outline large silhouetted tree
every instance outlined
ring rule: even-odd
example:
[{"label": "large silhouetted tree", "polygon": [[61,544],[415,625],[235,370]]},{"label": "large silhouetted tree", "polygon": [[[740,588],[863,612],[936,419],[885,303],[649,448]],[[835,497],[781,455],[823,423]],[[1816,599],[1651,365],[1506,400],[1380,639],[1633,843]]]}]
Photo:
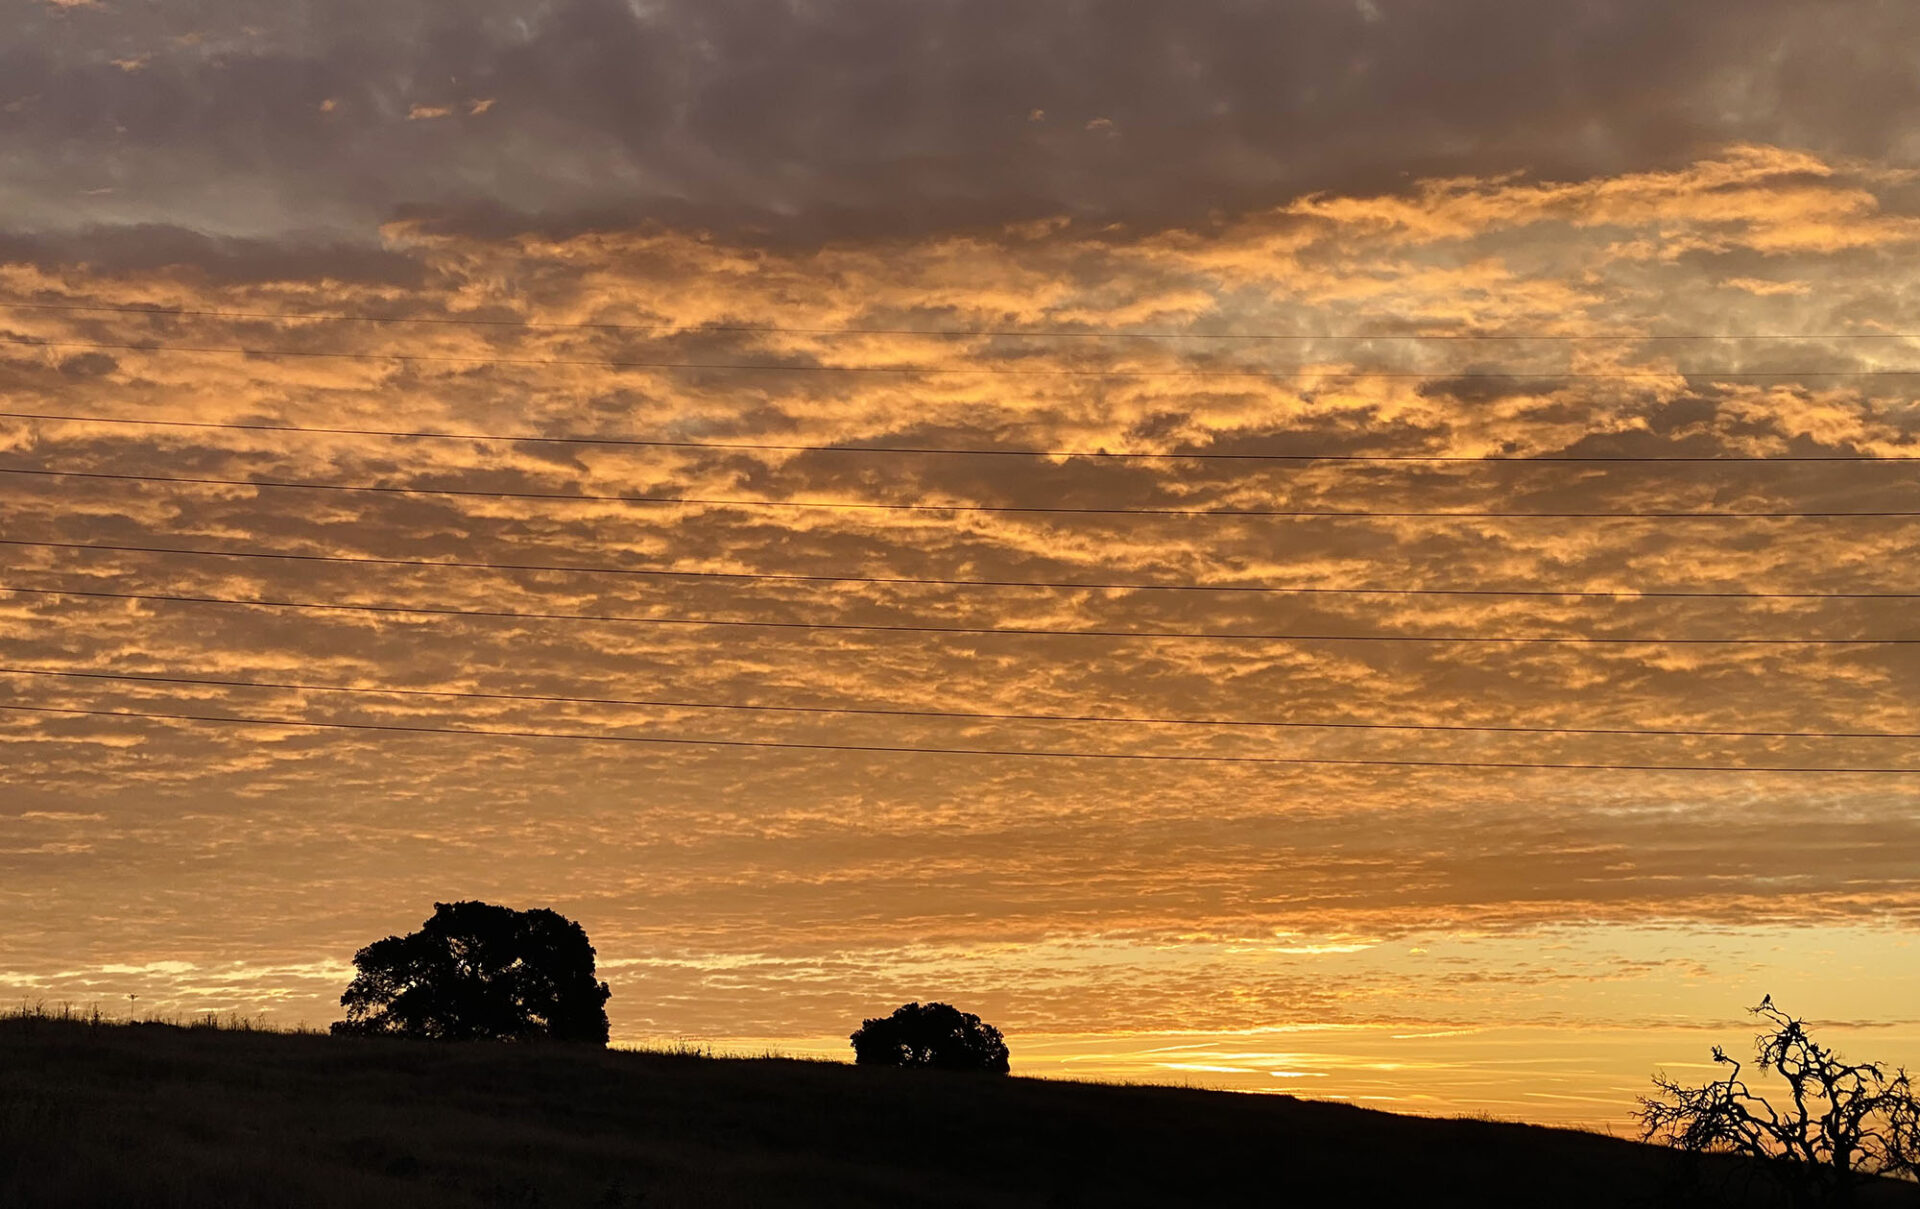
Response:
[{"label": "large silhouetted tree", "polygon": [[520,911],[476,901],[435,904],[434,914],[419,931],[374,942],[354,955],[357,975],[341,999],[348,1018],[331,1026],[335,1034],[392,1035],[434,1040],[551,1040],[605,1044],[610,1033],[604,1006],[611,991],[596,979],[594,950],[580,925],[546,908]]},{"label": "large silhouetted tree", "polygon": [[1856,1185],[1873,1176],[1920,1177],[1920,1105],[1907,1072],[1874,1063],[1849,1063],[1811,1038],[1802,1020],[1787,1015],[1767,998],[1750,1011],[1765,1023],[1755,1042],[1759,1070],[1776,1074],[1786,1086],[1787,1095],[1777,1105],[1752,1090],[1742,1076],[1742,1064],[1715,1045],[1712,1058],[1726,1070],[1722,1078],[1698,1087],[1685,1086],[1662,1075],[1655,1076],[1656,1096],[1642,1099],[1638,1114],[1648,1139],[1659,1139],[1690,1152],[1735,1154],[1758,1160],[1783,1183],[1792,1204],[1851,1204]]},{"label": "large silhouetted tree", "polygon": [[1000,1031],[974,1015],[942,1003],[908,1003],[884,1018],[868,1019],[850,1036],[858,1064],[926,1067],[1006,1073],[1009,1068],[1009,1052]]}]

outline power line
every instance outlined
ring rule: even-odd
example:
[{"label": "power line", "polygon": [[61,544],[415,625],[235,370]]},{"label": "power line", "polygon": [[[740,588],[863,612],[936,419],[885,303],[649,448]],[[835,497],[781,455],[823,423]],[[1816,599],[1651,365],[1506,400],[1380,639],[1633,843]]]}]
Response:
[{"label": "power line", "polygon": [[43,477],[201,486],[226,486],[445,497],[692,506],[910,512],[1308,519],[1426,518],[1485,519],[1665,519],[1669,520],[1905,518],[1920,517],[1920,510],[1788,511],[1591,511],[1519,512],[1483,510],[1375,510],[1087,507],[1056,505],[1008,505],[903,503],[860,501],[774,500],[719,497],[571,492],[548,492],[332,483],[305,480],[263,479],[94,472],[0,466],[0,474]]},{"label": "power line", "polygon": [[1848,731],[1781,731],[1681,728],[1619,728],[1304,720],[1272,720],[1141,715],[1028,713],[918,709],[895,707],[820,706],[727,703],[655,698],[626,698],[487,692],[467,690],[366,687],[0,666],[0,674],[74,679],[346,694],[452,698],[477,700],[820,715],[847,715],[964,720],[1158,725],[1219,728],[1300,729],[1636,737],[1668,737],[1920,740],[1920,732]]},{"label": "power line", "polygon": [[843,336],[894,335],[940,338],[1036,338],[1334,342],[1339,341],[1568,342],[1687,342],[1889,340],[1920,340],[1920,334],[1884,332],[1826,333],[1462,333],[1261,333],[1249,334],[1157,331],[989,328],[957,329],[816,327],[780,325],[724,324],[685,325],[485,318],[469,316],[380,316],[332,312],[266,312],[160,306],[19,302],[0,302],[0,309],[115,314],[161,317],[238,319],[275,322],[310,321],[547,330],[695,333],[780,334]]},{"label": "power line", "polygon": [[1197,631],[1064,630],[1039,627],[982,627],[947,625],[718,619],[620,614],[581,614],[420,606],[376,605],[93,590],[27,588],[0,584],[0,591],[28,595],[368,613],[622,623],[671,626],[751,628],[824,631],[970,635],[1042,636],[1118,639],[1287,642],[1448,643],[1512,645],[1578,645],[1887,646],[1920,645],[1920,638],[1642,637],[1487,635],[1353,635],[1306,633],[1224,633]]},{"label": "power line", "polygon": [[153,419],[31,412],[0,411],[0,418],[24,420],[190,429],[378,437],[396,439],[681,449],[746,452],[983,456],[1061,459],[1076,458],[1115,460],[1373,463],[1492,463],[1515,464],[1562,463],[1839,463],[1920,461],[1920,455],[1817,454],[1813,455],[1569,455],[1532,456],[1420,454],[1158,452],[986,447],[947,447],[710,441],[582,436],[557,436],[381,429],[375,428]]},{"label": "power line", "polygon": [[1306,377],[1352,380],[1638,381],[1693,377],[1741,380],[1808,378],[1870,379],[1920,377],[1920,368],[1871,369],[1576,371],[1391,371],[1302,367],[1273,370],[1232,369],[1133,370],[1066,367],[920,366],[637,360],[593,358],[539,358],[327,350],[268,349],[248,347],[78,341],[51,341],[28,337],[0,337],[0,343],[41,349],[237,355],[252,358],[295,358],[544,367],[582,367],[670,372],[847,373],[911,376],[952,375],[1082,378],[1120,380],[1191,379],[1285,380]]},{"label": "power line", "polygon": [[690,736],[616,735],[468,727],[438,727],[389,724],[308,721],[238,716],[0,704],[0,710],[55,715],[148,719],[196,723],[434,735],[464,735],[589,742],[899,754],[1189,763],[1438,769],[1694,772],[1785,774],[1920,775],[1920,768],[1745,765],[1487,761],[1206,755],[1167,753],[1098,752],[1077,750],[932,747],[707,738]]},{"label": "power line", "polygon": [[1756,592],[1618,589],[1590,590],[1462,588],[1397,588],[1219,584],[1174,584],[1124,581],[1060,581],[699,570],[558,563],[534,563],[302,553],[249,549],[208,549],[166,546],[49,541],[0,538],[0,546],[342,564],[618,575],[626,576],[815,583],[832,583],[1059,590],[1146,591],[1405,597],[1493,597],[1594,599],[1920,600],[1920,592]]}]

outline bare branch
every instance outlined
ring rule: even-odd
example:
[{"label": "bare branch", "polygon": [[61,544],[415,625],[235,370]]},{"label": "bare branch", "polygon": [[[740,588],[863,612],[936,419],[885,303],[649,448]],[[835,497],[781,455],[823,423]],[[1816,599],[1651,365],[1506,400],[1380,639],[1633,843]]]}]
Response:
[{"label": "bare branch", "polygon": [[1689,1152],[1733,1154],[1763,1161],[1763,1169],[1788,1183],[1793,1196],[1844,1196],[1859,1179],[1881,1175],[1920,1181],[1920,1108],[1911,1079],[1903,1068],[1889,1076],[1886,1066],[1873,1062],[1850,1063],[1813,1039],[1804,1022],[1773,1004],[1770,996],[1750,1011],[1766,1024],[1755,1040],[1756,1060],[1762,1072],[1775,1075],[1786,1084],[1791,1104],[1781,1109],[1751,1089],[1742,1078],[1742,1064],[1716,1045],[1712,1051],[1715,1063],[1727,1068],[1725,1076],[1701,1086],[1686,1086],[1660,1072],[1653,1077],[1656,1095],[1640,1099],[1637,1114],[1647,1140],[1658,1140]]}]

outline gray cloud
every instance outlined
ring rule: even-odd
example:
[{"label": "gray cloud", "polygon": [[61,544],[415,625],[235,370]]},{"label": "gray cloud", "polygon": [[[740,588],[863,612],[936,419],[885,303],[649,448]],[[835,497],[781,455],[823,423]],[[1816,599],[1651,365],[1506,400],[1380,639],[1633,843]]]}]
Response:
[{"label": "gray cloud", "polygon": [[1677,162],[1707,146],[1744,139],[1882,158],[1909,153],[1920,88],[1899,50],[1920,33],[1920,14],[1896,4],[1588,2],[1169,4],[1101,0],[1034,5],[1001,0],[900,4],[866,0],[771,5],[730,0],[563,0],[543,5],[390,3],[137,5],[105,0],[88,6],[40,6],[0,42],[0,199],[18,229],[164,221],[231,235],[357,229],[414,206],[564,222],[644,218],[796,233],[920,229],[1070,214],[1093,220],[1185,221],[1311,189],[1380,189],[1421,174],[1518,169],[1571,177]]}]

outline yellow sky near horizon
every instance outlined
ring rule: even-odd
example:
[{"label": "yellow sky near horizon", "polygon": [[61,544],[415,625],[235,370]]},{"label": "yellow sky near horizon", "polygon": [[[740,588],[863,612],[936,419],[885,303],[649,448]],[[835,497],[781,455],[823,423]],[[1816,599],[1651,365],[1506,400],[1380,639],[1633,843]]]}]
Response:
[{"label": "yellow sky near horizon", "polygon": [[[1920,759],[1913,739],[1591,733],[1617,730],[1920,732],[1920,656],[1909,594],[1919,521],[1915,456],[1920,205],[1886,164],[1743,143],[1678,167],[1563,181],[1511,175],[1441,177],[1388,192],[1323,192],[1186,225],[1024,223],[786,245],[666,222],[505,235],[427,216],[388,221],[367,263],[151,264],[0,254],[0,470],[0,497],[1,705],[795,745],[676,746],[251,726],[0,710],[0,995],[325,1022],[357,945],[417,926],[438,899],[549,905],[584,923],[601,956],[616,1041],[680,1038],[815,1052],[906,999],[947,999],[1007,1030],[1017,1072],[1172,1080],[1537,1120],[1620,1122],[1652,1069],[1748,1036],[1741,1010],[1767,992],[1871,1057],[1919,1062]],[[1544,458],[1541,462],[1110,458],[1118,452]],[[680,447],[372,435],[372,430],[677,442]],[[1913,769],[1914,775],[1695,771],[1698,765]],[[354,612],[123,598],[130,594],[355,605]],[[802,449],[855,446],[1053,451],[1036,457]],[[1003,715],[951,717],[711,709],[717,704]],[[1039,758],[1028,750],[1326,763]],[[1271,727],[1059,720],[1091,715],[1271,722]],[[268,687],[64,677],[20,670],[268,683]],[[297,560],[130,551],[134,545],[300,556]],[[751,573],[980,583],[729,579]],[[539,570],[435,567],[372,559],[534,564]],[[998,755],[833,750],[832,746],[985,749]],[[258,479],[383,488],[362,492],[244,485]],[[679,578],[554,569],[585,566],[703,573]],[[1381,594],[1211,590],[1253,585]]]}]

